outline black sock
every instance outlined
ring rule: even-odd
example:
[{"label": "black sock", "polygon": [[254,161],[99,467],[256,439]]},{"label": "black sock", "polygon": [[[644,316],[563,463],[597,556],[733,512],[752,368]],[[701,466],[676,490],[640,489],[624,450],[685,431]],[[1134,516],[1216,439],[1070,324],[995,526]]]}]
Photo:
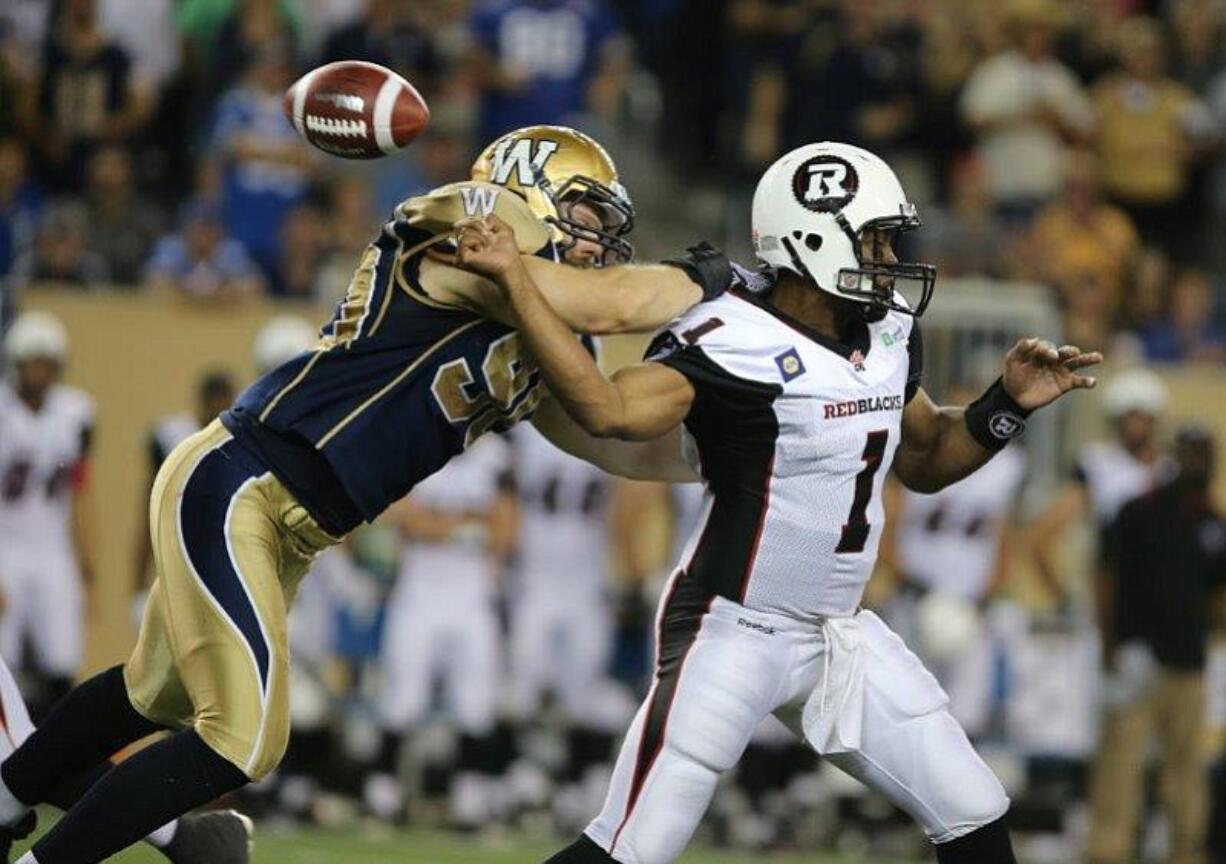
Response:
[{"label": "black sock", "polygon": [[46,801],[53,790],[103,761],[125,746],[163,728],[142,716],[132,707],[123,680],[122,667],[116,666],[81,684],[56,705],[46,720],[0,767],[0,776],[10,791],[21,801],[31,805]]},{"label": "black sock", "polygon": [[544,864],[609,864],[616,861],[584,833],[576,842],[547,860]]},{"label": "black sock", "polygon": [[401,754],[405,737],[401,733],[389,730],[384,730],[382,737],[379,755],[375,766],[378,771],[389,774],[398,778],[400,774]]},{"label": "black sock", "polygon": [[32,849],[39,864],[95,864],[142,839],[151,831],[178,816],[247,784],[249,780],[237,767],[208,747],[194,730],[186,730],[154,743],[110,770],[85,795]]},{"label": "black sock", "polygon": [[997,820],[954,840],[935,845],[939,864],[1017,864],[1004,817]]}]

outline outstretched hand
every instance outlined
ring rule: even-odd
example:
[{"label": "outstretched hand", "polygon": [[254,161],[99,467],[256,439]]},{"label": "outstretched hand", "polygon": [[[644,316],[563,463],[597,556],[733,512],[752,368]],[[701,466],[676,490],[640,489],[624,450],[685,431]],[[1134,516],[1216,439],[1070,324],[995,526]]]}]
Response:
[{"label": "outstretched hand", "polygon": [[1083,352],[1077,346],[1067,345],[1057,348],[1050,342],[1036,338],[1026,338],[1018,341],[1005,357],[1003,385],[1007,393],[1024,409],[1033,410],[1048,404],[1071,390],[1093,388],[1097,382],[1095,377],[1078,374],[1079,370],[1103,362],[1102,354],[1098,352]]},{"label": "outstretched hand", "polygon": [[456,252],[454,262],[457,267],[498,281],[503,276],[522,265],[514,230],[495,214],[484,217],[469,217],[455,223]]}]

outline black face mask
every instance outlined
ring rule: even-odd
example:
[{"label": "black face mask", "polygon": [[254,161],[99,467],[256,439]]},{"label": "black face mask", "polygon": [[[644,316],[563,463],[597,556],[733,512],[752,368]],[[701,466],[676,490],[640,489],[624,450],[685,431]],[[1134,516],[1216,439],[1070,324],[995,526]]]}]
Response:
[{"label": "black face mask", "polygon": [[[582,175],[572,176],[556,191],[542,172],[538,172],[536,184],[553,203],[558,216],[545,219],[570,239],[557,244],[562,255],[583,239],[600,245],[604,251],[596,266],[603,266],[630,263],[634,256],[634,247],[625,237],[633,230],[635,212],[629,197],[621,187],[614,188]],[[602,228],[598,229],[571,219],[568,214],[578,204],[585,204],[601,215]]]}]

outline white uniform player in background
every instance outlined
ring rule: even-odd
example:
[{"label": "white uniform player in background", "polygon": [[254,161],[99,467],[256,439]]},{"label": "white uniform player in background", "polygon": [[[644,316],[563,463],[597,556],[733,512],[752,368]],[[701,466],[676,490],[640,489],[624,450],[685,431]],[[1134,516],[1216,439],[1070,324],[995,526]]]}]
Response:
[{"label": "white uniform player in background", "polygon": [[[1020,448],[1008,448],[971,476],[928,496],[898,486],[892,527],[888,527],[881,557],[894,569],[899,585],[887,615],[893,629],[916,651],[950,696],[950,711],[973,739],[987,734],[992,717],[996,646],[983,612],[987,603],[1003,586],[1010,524],[1025,475],[1025,451]],[[950,394],[954,403],[964,401],[962,395]],[[962,390],[967,398],[973,398],[974,390]]]},{"label": "white uniform player in background", "polygon": [[82,661],[87,594],[93,577],[92,518],[88,488],[88,466],[95,411],[91,396],[59,382],[68,349],[67,331],[55,317],[33,310],[17,317],[5,338],[6,380],[0,386],[0,579],[5,603],[0,622],[0,655],[15,669],[30,676],[30,696],[36,719],[69,690]]},{"label": "white uniform player in background", "polygon": [[495,803],[494,776],[500,772],[502,755],[494,740],[502,670],[499,622],[497,618],[497,580],[515,541],[517,523],[510,445],[503,437],[484,435],[390,510],[390,519],[401,528],[405,538],[400,574],[388,602],[383,641],[379,714],[385,735],[379,769],[366,783],[367,805],[377,817],[396,820],[403,815],[404,800],[398,772],[404,735],[432,716],[436,680],[441,683],[446,715],[461,733],[451,789],[451,818],[458,824],[475,827],[485,821]]},{"label": "white uniform player in background", "polygon": [[[920,387],[922,344],[915,320],[930,300],[935,274],[931,266],[899,262],[892,251],[895,234],[920,224],[893,171],[877,156],[846,144],[805,145],[768,168],[754,195],[754,244],[769,274],[740,276],[767,296],[737,289],[689,311],[656,338],[646,361],[606,380],[533,287],[508,228],[494,220],[470,221],[458,228],[457,262],[496,281],[516,312],[520,334],[554,396],[592,437],[592,458],[611,457],[630,443],[682,432],[689,464],[707,488],[703,516],[660,606],[656,682],[627,733],[603,810],[578,841],[552,859],[557,864],[667,864],[679,857],[696,829],[723,772],[735,765],[761,721],[772,713],[834,765],[885,794],[923,825],[943,864],[1013,864],[1005,791],[947,710],[947,697],[928,671],[875,614],[859,608],[874,563],[882,527],[881,486],[889,466],[909,488],[934,492],[970,474],[1024,430],[1026,414],[1071,390],[1095,384],[1077,371],[1102,357],[1032,339],[1019,342],[1005,358],[1003,376],[968,408],[937,408]],[[731,274],[723,256],[698,247],[693,269]]]},{"label": "white uniform player in background", "polygon": [[588,769],[609,762],[615,738],[628,718],[610,691],[616,689],[608,677],[613,631],[609,578],[610,497],[613,491],[613,478],[591,464],[558,450],[531,426],[521,425],[511,431],[520,519],[517,555],[508,586],[510,622],[510,700],[514,716],[523,723],[540,716],[551,696],[567,725],[569,752],[564,782],[579,782]]},{"label": "white uniform player in background", "polygon": [[[1105,576],[1099,562],[1099,541],[1124,504],[1153,488],[1169,468],[1159,436],[1168,396],[1163,380],[1147,369],[1133,367],[1112,376],[1105,386],[1102,400],[1113,437],[1084,445],[1076,456],[1072,481],[1031,526],[1031,545],[1040,578],[1063,614],[1034,620],[1027,628],[1020,621],[1006,641],[1012,679],[1007,708],[1007,728],[1010,739],[1026,753],[1082,760],[1096,747],[1099,686],[1097,619],[1105,610],[1093,609],[1096,583]],[[1088,524],[1091,529],[1090,547],[1084,570],[1069,574],[1062,558],[1071,527]]]}]

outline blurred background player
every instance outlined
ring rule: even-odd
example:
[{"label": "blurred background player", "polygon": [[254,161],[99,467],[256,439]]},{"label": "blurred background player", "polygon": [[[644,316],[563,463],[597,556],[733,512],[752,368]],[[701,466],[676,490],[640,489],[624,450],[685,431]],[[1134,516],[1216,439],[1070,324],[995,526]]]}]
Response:
[{"label": "blurred background player", "polygon": [[555,797],[555,806],[567,809],[566,797],[582,797],[590,772],[608,773],[615,737],[633,709],[633,697],[624,694],[610,679],[613,613],[610,601],[610,502],[614,489],[614,479],[599,469],[554,447],[534,428],[522,426],[511,431],[520,519],[517,555],[508,588],[511,711],[528,732],[547,718],[550,705],[566,736],[568,752]]},{"label": "blurred background player", "polygon": [[405,736],[434,715],[436,682],[441,683],[446,713],[459,735],[452,767],[450,819],[454,824],[475,828],[491,817],[496,797],[495,780],[507,761],[494,740],[501,673],[500,630],[496,612],[497,579],[513,547],[517,524],[517,506],[510,482],[510,447],[502,437],[490,435],[477,440],[445,468],[416,486],[412,494],[394,507],[387,518],[399,526],[405,541],[399,578],[390,598],[385,628],[380,704],[383,739],[379,770],[366,784],[366,801],[372,813],[386,820],[403,819],[405,803],[399,768]]},{"label": "blurred background player", "polygon": [[[889,623],[920,656],[950,697],[950,711],[974,741],[988,732],[993,704],[996,651],[982,613],[1005,583],[1011,519],[1024,478],[1026,458],[1023,448],[1008,448],[974,474],[932,495],[919,494],[892,483],[889,499],[896,508],[882,538],[883,562],[896,573],[897,593],[888,614]],[[982,383],[969,382],[950,388],[950,400],[958,404],[967,403],[983,390]]]},{"label": "blurred background player", "polygon": [[1068,601],[1070,593],[1078,587],[1066,578],[1060,560],[1065,532],[1083,520],[1092,519],[1100,538],[1109,527],[1123,504],[1150,489],[1160,476],[1163,465],[1158,434],[1168,397],[1166,385],[1153,371],[1135,367],[1110,377],[1104,389],[1103,404],[1111,432],[1111,440],[1088,443],[1078,453],[1073,474],[1074,483],[1058,496],[1036,520],[1030,535],[1039,575],[1053,599],[1062,604]]},{"label": "blurred background player", "polygon": [[1203,427],[1182,427],[1175,436],[1175,471],[1154,489],[1124,504],[1106,538],[1102,605],[1107,611],[1103,621],[1104,712],[1101,738],[1091,784],[1091,831],[1086,860],[1092,864],[1117,864],[1135,859],[1138,823],[1143,811],[1145,775],[1152,740],[1161,741],[1158,791],[1169,829],[1168,863],[1193,864],[1203,860],[1207,810],[1205,668],[1212,608],[1226,588],[1226,524],[1210,492],[1217,457],[1211,435]]},{"label": "blurred background player", "polygon": [[136,554],[134,570],[133,615],[134,626],[139,626],[148,589],[155,577],[153,570],[153,552],[149,522],[149,498],[156,475],[169,453],[181,442],[205,426],[231,405],[237,392],[231,374],[220,370],[212,370],[202,375],[197,386],[194,410],[168,415],[159,419],[150,432],[148,443],[148,476],[146,485],[142,489],[139,507],[141,529],[136,540]]},{"label": "blurred background player", "polygon": [[68,353],[68,335],[59,320],[46,313],[30,310],[16,319],[5,338],[3,347],[10,377],[0,385],[0,579],[6,600],[0,623],[0,653],[8,663],[25,674],[36,721],[70,689],[83,658],[85,613],[94,572],[93,543],[88,463],[94,423],[94,403],[88,394],[59,382]]}]

